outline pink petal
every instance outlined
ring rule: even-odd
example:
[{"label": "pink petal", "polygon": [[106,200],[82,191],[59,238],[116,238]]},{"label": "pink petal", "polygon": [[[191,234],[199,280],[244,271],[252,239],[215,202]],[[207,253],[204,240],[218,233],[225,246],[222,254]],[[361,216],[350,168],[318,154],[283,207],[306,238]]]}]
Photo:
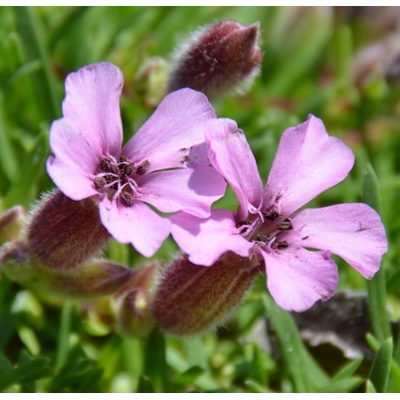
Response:
[{"label": "pink petal", "polygon": [[216,118],[215,111],[204,94],[190,89],[181,89],[166,96],[153,114],[124,147],[123,154],[139,164],[146,160],[150,162],[149,172],[169,168],[181,168],[187,161],[187,157],[192,147],[205,141],[204,136],[204,121]]},{"label": "pink petal", "polygon": [[171,232],[174,239],[182,250],[189,255],[189,260],[193,263],[198,265],[209,266],[213,265],[224,253],[231,251],[243,257],[249,257],[249,251],[253,244],[244,239],[238,232],[235,223],[233,213],[225,210],[212,210],[211,217],[204,219],[200,219],[184,213],[179,213],[169,217],[172,223]]},{"label": "pink petal", "polygon": [[379,269],[383,254],[387,251],[388,244],[383,224],[379,215],[368,205],[360,203],[354,204],[343,204],[322,208],[303,210],[292,218],[293,226],[298,227],[302,226],[301,237],[308,237],[301,242],[302,246],[327,250],[340,256],[366,278],[370,279]]},{"label": "pink petal", "polygon": [[100,160],[93,151],[91,145],[83,135],[73,127],[68,124],[64,118],[53,122],[50,133],[50,146],[55,157],[50,157],[47,161],[47,171],[50,176],[59,189],[68,197],[74,200],[81,200],[98,193],[93,184],[94,173]]},{"label": "pink petal", "polygon": [[209,121],[206,125],[206,138],[209,149],[209,157],[212,164],[225,178],[234,190],[239,202],[238,219],[243,219],[247,217],[248,211],[253,212],[261,206],[263,190],[261,179],[258,172],[256,161],[247,141],[244,132],[238,128],[236,123],[233,120],[225,119]]},{"label": "pink petal", "polygon": [[351,150],[339,139],[328,135],[321,120],[311,115],[306,122],[286,130],[282,135],[277,152],[264,193],[264,207],[268,208],[277,202],[280,206],[280,210],[283,215],[289,215],[327,189],[342,181],[348,174],[354,163],[354,156]]},{"label": "pink petal", "polygon": [[[119,103],[123,82],[123,77],[119,68],[112,64],[104,62],[87,66],[80,69],[77,72],[69,74],[66,80],[66,95],[63,105],[63,118],[73,128],[74,133],[83,136],[90,145],[96,155],[101,156],[110,154],[115,156],[119,154],[123,138]],[[72,146],[76,147],[73,141]]]},{"label": "pink petal", "polygon": [[169,220],[160,216],[153,211],[146,205],[140,202],[136,202],[130,207],[118,206],[114,200],[112,202],[105,197],[99,204],[100,215],[102,223],[113,237],[118,241],[122,243],[131,243],[137,251],[146,257],[151,257],[160,247],[169,234],[171,224]]},{"label": "pink petal", "polygon": [[162,212],[168,213],[182,211],[203,218],[210,216],[210,205],[224,195],[226,188],[226,183],[221,175],[210,166],[196,168],[195,170],[189,169],[182,169],[161,171],[143,175],[137,182],[140,188],[137,198],[152,205]]},{"label": "pink petal", "polygon": [[261,252],[265,260],[267,279],[267,286],[271,295],[279,306],[284,309],[290,311],[302,312],[310,308],[316,301],[329,299],[334,293],[338,280],[338,274],[337,267],[330,257],[329,252],[312,252],[301,248],[290,250],[290,248],[272,253]]}]

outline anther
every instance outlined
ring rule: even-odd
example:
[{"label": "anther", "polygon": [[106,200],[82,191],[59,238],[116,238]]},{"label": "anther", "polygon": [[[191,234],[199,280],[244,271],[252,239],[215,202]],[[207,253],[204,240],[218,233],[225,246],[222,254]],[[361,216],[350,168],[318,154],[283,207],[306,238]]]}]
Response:
[{"label": "anther", "polygon": [[274,249],[282,250],[288,248],[289,246],[288,242],[286,241],[275,241],[275,242],[271,244],[271,248]]},{"label": "anther", "polygon": [[280,215],[276,210],[276,209],[273,208],[269,210],[265,210],[261,211],[262,216],[267,220],[273,221],[277,219]]},{"label": "anther", "polygon": [[136,172],[138,175],[142,175],[146,173],[150,165],[150,162],[147,160],[145,160],[137,167]]},{"label": "anther", "polygon": [[259,234],[256,236],[256,240],[260,242],[267,243],[270,241],[270,237]]},{"label": "anther", "polygon": [[278,225],[277,229],[282,231],[291,230],[293,229],[293,226],[290,220],[291,219],[286,218]]},{"label": "anther", "polygon": [[129,207],[133,205],[134,203],[134,201],[131,194],[130,193],[126,191],[122,191],[118,197],[121,203],[125,206]]}]

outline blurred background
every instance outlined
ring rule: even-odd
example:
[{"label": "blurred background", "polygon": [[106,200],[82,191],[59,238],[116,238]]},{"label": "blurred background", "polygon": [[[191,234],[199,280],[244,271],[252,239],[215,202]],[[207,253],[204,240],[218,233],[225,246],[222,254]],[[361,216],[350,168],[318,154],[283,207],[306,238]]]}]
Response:
[{"label": "blurred background", "polygon": [[[49,155],[48,134],[51,121],[60,118],[65,76],[85,65],[102,61],[114,62],[123,72],[125,82],[121,104],[125,141],[144,123],[165,94],[169,65],[174,49],[198,27],[223,19],[233,19],[243,24],[260,23],[262,58],[261,71],[249,91],[212,101],[218,116],[235,119],[246,134],[265,183],[282,131],[314,114],[323,120],[329,133],[343,139],[356,155],[355,166],[347,179],[314,200],[311,207],[361,201],[366,167],[371,164],[378,178],[382,198],[381,213],[389,240],[389,250],[383,261],[384,277],[383,289],[375,297],[389,312],[395,351],[382,365],[389,370],[386,391],[400,391],[400,350],[397,344],[398,321],[400,317],[400,216],[400,7],[15,7],[0,7],[0,213],[17,204],[29,209],[47,191],[54,187],[45,170],[45,160]],[[260,278],[230,320],[215,332],[196,338],[175,338],[155,332],[145,339],[124,337],[114,332],[90,305],[48,297],[0,276],[0,391],[95,392],[226,392],[367,391],[375,353],[385,338],[376,333],[366,341],[365,335],[372,331],[367,304],[371,294],[365,279],[339,258],[340,289],[347,290],[324,308],[317,308],[305,316],[292,316],[276,308],[266,294],[265,277]],[[111,242],[106,254],[109,259],[135,267],[147,261],[130,247]],[[171,239],[153,258],[168,260],[177,248]],[[237,205],[231,192],[218,206],[234,209]]]}]

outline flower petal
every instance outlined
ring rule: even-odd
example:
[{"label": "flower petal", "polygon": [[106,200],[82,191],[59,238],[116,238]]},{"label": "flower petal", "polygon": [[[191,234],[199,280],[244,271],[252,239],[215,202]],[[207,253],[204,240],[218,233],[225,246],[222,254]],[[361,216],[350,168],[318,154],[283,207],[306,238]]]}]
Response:
[{"label": "flower petal", "polygon": [[169,234],[171,224],[169,220],[160,216],[153,211],[146,205],[140,202],[136,202],[130,207],[121,206],[105,197],[99,204],[100,215],[102,223],[112,236],[118,241],[122,243],[131,243],[137,251],[146,257],[151,257],[160,247]]},{"label": "flower petal", "polygon": [[294,226],[303,226],[301,236],[307,238],[301,241],[303,246],[327,250],[341,257],[365,277],[370,279],[379,269],[383,254],[387,251],[388,244],[383,224],[377,212],[367,205],[362,203],[343,204],[322,208],[303,210],[291,219]]},{"label": "flower petal", "polygon": [[172,223],[171,232],[174,239],[182,250],[189,255],[189,260],[193,263],[198,265],[209,266],[213,265],[224,253],[231,251],[243,257],[249,256],[249,251],[253,244],[244,239],[238,232],[235,224],[233,212],[223,210],[212,210],[211,217],[204,219],[200,219],[184,213],[179,213],[169,217]]},{"label": "flower petal", "polygon": [[99,161],[96,157],[85,137],[81,135],[63,119],[53,122],[51,127],[50,138],[50,146],[56,157],[49,157],[47,161],[47,171],[52,180],[65,195],[73,200],[77,201],[97,194],[93,181],[94,177],[93,172],[95,171]]},{"label": "flower petal", "polygon": [[226,188],[226,183],[222,176],[211,166],[206,166],[193,169],[181,169],[161,171],[144,175],[136,181],[140,187],[140,193],[137,198],[154,206],[160,211],[169,213],[173,212],[182,211],[203,218],[210,216],[210,205],[224,195]]},{"label": "flower petal", "polygon": [[210,120],[206,125],[206,139],[209,150],[209,157],[212,164],[225,178],[234,190],[239,202],[238,219],[246,219],[249,210],[254,213],[255,209],[259,209],[261,205],[263,191],[261,179],[258,172],[256,161],[247,141],[244,132],[238,128],[235,121],[228,119]]},{"label": "flower petal", "polygon": [[282,214],[288,216],[322,192],[342,181],[348,174],[354,163],[354,156],[351,150],[339,139],[328,135],[321,120],[311,115],[306,122],[286,130],[282,135],[276,156],[274,160],[264,193],[264,207],[268,208],[276,203]]},{"label": "flower petal", "polygon": [[112,64],[104,62],[87,66],[80,69],[77,72],[69,74],[66,80],[66,95],[63,105],[63,114],[64,118],[70,125],[75,127],[75,131],[86,139],[95,154],[99,156],[103,156],[110,154],[115,156],[119,154],[121,148],[123,136],[119,102],[123,84],[123,77],[119,68]]},{"label": "flower petal", "polygon": [[270,253],[262,252],[265,261],[267,278],[267,286],[270,293],[279,306],[284,309],[290,311],[302,312],[310,308],[316,301],[329,299],[334,293],[338,280],[338,274],[337,267],[330,257],[330,252],[313,252],[298,248],[291,251],[287,249],[278,252]]},{"label": "flower petal", "polygon": [[190,89],[181,89],[166,96],[153,114],[124,147],[123,154],[136,163],[140,164],[145,161],[149,161],[149,172],[157,170],[172,168],[181,168],[187,161],[187,157],[192,147],[205,141],[204,136],[204,121],[216,118],[214,109],[204,94]]}]

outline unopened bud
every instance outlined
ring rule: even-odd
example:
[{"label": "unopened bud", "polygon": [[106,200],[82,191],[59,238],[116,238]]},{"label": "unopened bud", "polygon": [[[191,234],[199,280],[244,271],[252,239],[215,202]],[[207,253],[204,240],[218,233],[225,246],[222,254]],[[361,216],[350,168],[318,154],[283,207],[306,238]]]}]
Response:
[{"label": "unopened bud", "polygon": [[133,83],[134,85],[135,91],[142,95],[144,102],[147,107],[155,108],[166,94],[166,87],[167,63],[162,57],[152,57],[145,62],[137,72],[134,77]]},{"label": "unopened bud", "polygon": [[8,210],[4,213],[0,215],[0,244],[1,244],[10,240],[19,238],[21,234],[22,228],[25,222],[26,213],[23,207],[19,206],[15,206]]},{"label": "unopened bud", "polygon": [[74,201],[65,196],[61,191],[55,190],[44,197],[32,213],[32,218],[28,226],[28,249],[34,255],[44,264],[50,267],[60,269],[69,269],[74,268],[99,252],[106,244],[110,236],[101,223],[97,206],[90,198],[79,201]]},{"label": "unopened bud", "polygon": [[169,91],[173,91],[186,87],[201,91],[209,97],[214,97],[228,93],[236,89],[244,89],[249,86],[258,73],[261,60],[261,51],[259,45],[260,30],[259,23],[246,26],[231,20],[224,20],[202,28],[196,32],[176,51],[170,76]]},{"label": "unopened bud", "polygon": [[133,276],[114,296],[117,300],[116,320],[117,320],[116,328],[120,333],[132,337],[143,338],[147,336],[155,326],[155,322],[150,310],[150,306],[154,295],[154,286],[159,270],[159,263],[155,261],[133,270]]},{"label": "unopened bud", "polygon": [[178,335],[191,335],[201,333],[209,330],[224,322],[230,314],[240,302],[254,280],[260,273],[258,266],[253,264],[249,258],[243,258],[233,253],[229,252],[222,257],[211,267],[198,266],[189,262],[186,255],[181,256],[172,262],[158,287],[152,307],[152,311],[156,321],[166,332]]},{"label": "unopened bud", "polygon": [[91,298],[111,294],[115,292],[128,281],[133,274],[133,270],[122,265],[105,260],[92,260],[88,263],[82,264],[73,269],[69,270],[51,269],[44,265],[37,259],[29,254],[29,248],[24,244],[15,242],[4,244],[0,251],[0,268],[9,278],[29,287],[37,291],[51,296],[52,294],[58,297],[65,297],[74,299],[85,298]]}]

